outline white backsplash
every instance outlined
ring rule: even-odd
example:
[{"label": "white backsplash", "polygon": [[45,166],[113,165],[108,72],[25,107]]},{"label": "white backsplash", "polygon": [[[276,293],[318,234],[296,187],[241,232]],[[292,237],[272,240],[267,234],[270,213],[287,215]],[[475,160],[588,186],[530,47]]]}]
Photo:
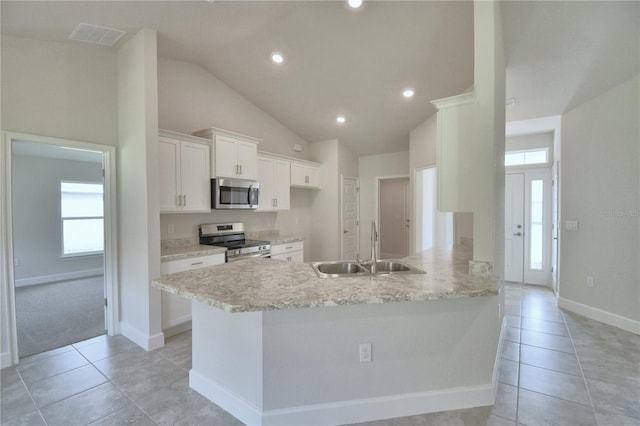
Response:
[{"label": "white backsplash", "polygon": [[[160,215],[161,240],[174,240],[193,239],[196,243],[198,239],[198,225],[208,223],[243,222],[247,233],[258,233],[279,232],[280,235],[305,237],[305,241],[309,241],[310,233],[310,218],[311,210],[309,206],[310,190],[291,188],[291,207],[290,211],[272,212],[262,212],[235,210],[216,210],[209,213],[173,213]],[[174,233],[168,233],[171,226]]]}]

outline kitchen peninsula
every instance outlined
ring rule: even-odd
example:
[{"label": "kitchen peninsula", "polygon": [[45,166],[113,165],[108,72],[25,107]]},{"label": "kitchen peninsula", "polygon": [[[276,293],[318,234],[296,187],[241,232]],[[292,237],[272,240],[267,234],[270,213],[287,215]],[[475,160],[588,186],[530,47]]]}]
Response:
[{"label": "kitchen peninsula", "polygon": [[502,314],[501,282],[491,277],[473,276],[468,273],[469,252],[464,250],[435,249],[402,259],[406,263],[423,270],[427,274],[361,276],[350,278],[318,278],[310,265],[267,259],[252,259],[168,275],[154,280],[152,285],[192,300],[193,366],[190,372],[190,386],[247,424],[340,424],[493,404]]}]

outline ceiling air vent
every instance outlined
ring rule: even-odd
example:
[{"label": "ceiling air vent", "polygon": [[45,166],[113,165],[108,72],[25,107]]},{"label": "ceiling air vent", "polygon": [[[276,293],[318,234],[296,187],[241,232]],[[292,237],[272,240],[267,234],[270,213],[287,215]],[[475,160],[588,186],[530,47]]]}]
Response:
[{"label": "ceiling air vent", "polygon": [[70,35],[68,39],[72,40],[103,45],[106,46],[113,46],[125,33],[125,31],[90,24],[80,23]]}]

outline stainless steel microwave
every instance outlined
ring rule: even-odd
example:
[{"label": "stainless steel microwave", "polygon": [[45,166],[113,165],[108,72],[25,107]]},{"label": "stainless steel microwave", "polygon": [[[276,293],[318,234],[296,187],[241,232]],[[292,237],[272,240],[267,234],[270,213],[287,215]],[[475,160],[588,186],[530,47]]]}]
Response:
[{"label": "stainless steel microwave", "polygon": [[259,182],[251,180],[228,178],[216,178],[211,180],[211,204],[212,209],[257,209],[259,202]]}]

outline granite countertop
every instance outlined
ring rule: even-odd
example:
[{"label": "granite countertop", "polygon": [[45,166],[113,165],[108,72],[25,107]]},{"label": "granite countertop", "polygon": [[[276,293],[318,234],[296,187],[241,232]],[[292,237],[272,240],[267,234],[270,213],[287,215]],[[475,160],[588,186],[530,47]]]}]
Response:
[{"label": "granite countertop", "polygon": [[268,239],[272,246],[275,245],[292,243],[297,242],[304,241],[304,237],[296,236],[279,236],[275,237],[272,237]]},{"label": "granite countertop", "polygon": [[501,284],[500,280],[490,277],[468,275],[469,250],[433,249],[401,260],[427,272],[424,274],[387,275],[329,278],[319,279],[309,264],[288,262],[274,259],[256,258],[166,275],[151,281],[153,285],[163,290],[231,312],[245,312],[392,302],[401,301],[415,301],[497,295]]},{"label": "granite countertop", "polygon": [[222,247],[203,245],[191,245],[193,246],[175,247],[161,247],[161,262],[163,262],[180,259],[202,256],[219,254],[223,254],[226,252],[226,248]]}]

